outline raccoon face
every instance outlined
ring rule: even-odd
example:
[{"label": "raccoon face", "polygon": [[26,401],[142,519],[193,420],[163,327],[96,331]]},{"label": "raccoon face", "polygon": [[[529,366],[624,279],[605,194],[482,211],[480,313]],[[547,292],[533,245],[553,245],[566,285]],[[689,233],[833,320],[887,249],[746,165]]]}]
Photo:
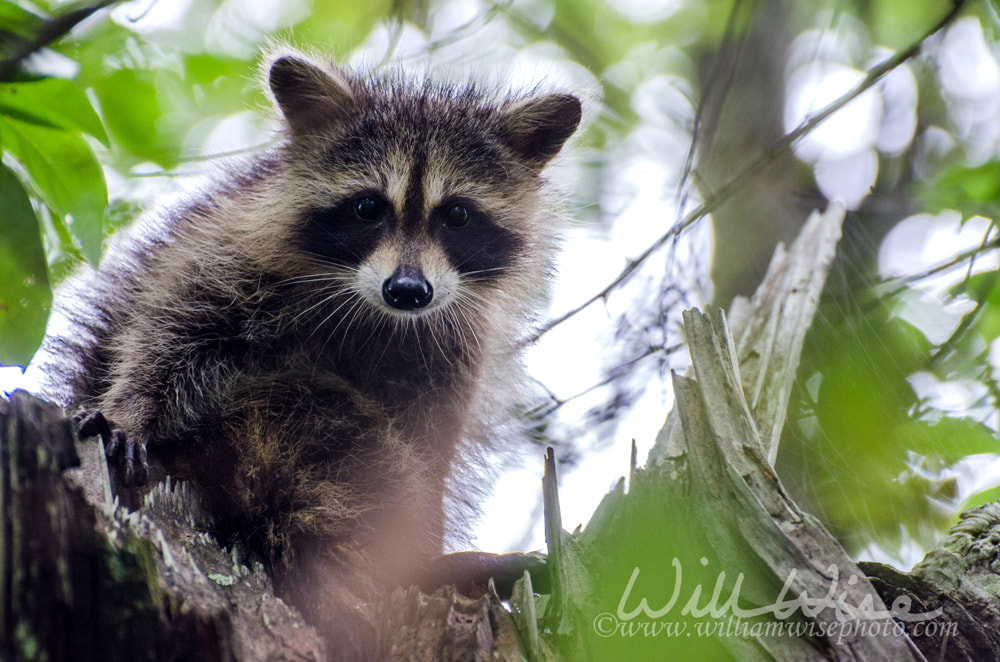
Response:
[{"label": "raccoon face", "polygon": [[426,84],[418,87],[395,79],[356,80],[338,69],[322,67],[297,55],[278,58],[268,73],[271,89],[291,133],[289,156],[296,169],[292,181],[299,182],[298,215],[291,234],[296,248],[321,267],[340,274],[343,286],[375,309],[396,318],[413,319],[461,302],[475,306],[487,290],[530,264],[538,228],[540,170],[558,151],[580,122],[580,103],[574,96],[554,95],[494,102],[472,89],[459,90]]},{"label": "raccoon face", "polygon": [[[498,224],[471,199],[449,197],[428,205],[406,205],[407,197],[391,202],[383,191],[366,190],[334,204],[307,211],[299,233],[302,249],[316,256],[323,263],[347,268],[352,274],[351,288],[372,305],[394,315],[410,315],[433,311],[448,304],[465,288],[488,285],[499,281],[507,270],[515,267],[524,248],[524,239],[514,231]],[[421,194],[411,192],[410,200]]]}]

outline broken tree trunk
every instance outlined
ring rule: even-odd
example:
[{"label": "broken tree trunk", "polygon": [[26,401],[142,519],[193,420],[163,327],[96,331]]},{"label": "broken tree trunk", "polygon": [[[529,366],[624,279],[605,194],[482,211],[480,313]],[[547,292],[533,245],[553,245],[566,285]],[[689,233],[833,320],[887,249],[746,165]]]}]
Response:
[{"label": "broken tree trunk", "polygon": [[[688,311],[683,318],[693,366],[684,377],[674,376],[675,404],[643,468],[637,468],[634,456],[626,495],[624,480],[607,496],[584,530],[571,534],[548,527],[553,591],[544,625],[567,659],[909,660],[933,659],[1000,659],[997,630],[1000,587],[995,564],[1000,507],[987,507],[969,514],[946,541],[909,575],[871,564],[859,568],[821,523],[795,506],[772,469],[804,338],[811,323],[839,239],[843,210],[834,206],[824,214],[813,214],[788,252],[779,246],[763,283],[750,300],[736,299],[729,315]],[[557,500],[552,496],[546,504],[557,522]],[[544,659],[544,650],[535,649],[533,659]]]},{"label": "broken tree trunk", "polygon": [[61,661],[154,660],[230,661],[235,660],[324,660],[323,645],[312,629],[304,625],[298,615],[275,597],[269,579],[258,564],[251,570],[223,551],[205,532],[195,497],[182,485],[160,484],[149,494],[141,511],[129,514],[112,500],[106,463],[100,443],[94,438],[75,446],[70,422],[59,408],[17,390],[8,401],[0,402],[0,519],[0,659]]},{"label": "broken tree trunk", "polygon": [[[789,251],[779,248],[763,284],[752,299],[735,302],[728,319],[721,312],[684,314],[693,369],[674,380],[676,403],[643,469],[633,464],[626,495],[624,480],[606,497],[585,529],[571,534],[561,530],[552,454],[546,460],[545,490],[551,594],[535,595],[529,575],[518,583],[508,606],[492,591],[475,599],[445,587],[428,596],[415,588],[397,592],[378,605],[377,660],[778,659],[1000,659],[996,546],[1000,506],[987,506],[970,515],[910,574],[867,563],[868,579],[821,524],[790,501],[772,467],[805,332],[809,327],[837,242],[843,211],[836,208],[811,218]],[[139,512],[128,514],[114,500],[101,444],[93,439],[76,444],[63,412],[20,391],[0,404],[0,660],[323,660],[328,647],[275,595],[264,569],[220,548],[206,533],[208,519],[187,487],[168,482],[151,491]]]}]

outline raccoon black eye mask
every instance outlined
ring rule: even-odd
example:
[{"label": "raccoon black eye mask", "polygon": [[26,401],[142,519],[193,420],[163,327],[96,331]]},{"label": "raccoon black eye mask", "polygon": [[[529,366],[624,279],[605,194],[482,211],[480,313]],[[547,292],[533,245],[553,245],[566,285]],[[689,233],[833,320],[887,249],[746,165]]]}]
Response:
[{"label": "raccoon black eye mask", "polygon": [[446,570],[462,566],[462,577],[502,575],[509,561],[490,555],[439,557],[443,539],[465,525],[466,518],[446,504],[470,501],[476,487],[448,477],[467,475],[468,449],[505,443],[521,432],[513,407],[523,394],[519,342],[529,331],[525,326],[544,299],[563,219],[542,171],[581,121],[581,103],[570,94],[496,95],[474,87],[414,81],[398,75],[357,74],[289,50],[270,59],[265,77],[283,126],[280,146],[234,166],[171,208],[145,215],[115,242],[96,271],[84,268],[61,287],[54,308],[67,322],[46,338],[37,366],[46,377],[46,394],[77,410],[80,432],[104,436],[120,496],[133,507],[139,505],[144,483],[170,475],[195,487],[215,519],[215,535],[224,543],[239,543],[267,561],[281,596],[296,605],[326,636],[335,659],[369,660],[372,625],[366,606],[397,585],[458,580]]},{"label": "raccoon black eye mask", "polygon": [[[314,253],[316,257],[344,267],[357,267],[367,259],[381,243],[406,242],[408,234],[425,233],[445,255],[451,268],[457,273],[474,280],[489,281],[501,279],[504,271],[514,263],[523,248],[523,239],[514,232],[494,223],[469,200],[447,201],[431,211],[425,218],[406,227],[382,194],[365,192],[329,206],[306,211],[303,215],[300,243],[302,251]],[[419,267],[406,265],[425,289],[433,290],[433,284],[425,280]],[[389,287],[391,275],[383,284]]]}]

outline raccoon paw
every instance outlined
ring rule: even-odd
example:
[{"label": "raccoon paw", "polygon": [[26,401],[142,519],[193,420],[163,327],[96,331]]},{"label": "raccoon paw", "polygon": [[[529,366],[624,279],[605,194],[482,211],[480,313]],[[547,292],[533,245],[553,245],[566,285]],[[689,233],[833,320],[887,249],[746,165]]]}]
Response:
[{"label": "raccoon paw", "polygon": [[147,482],[149,473],[146,445],[130,437],[122,430],[111,425],[100,410],[96,409],[82,409],[72,416],[79,437],[100,436],[104,443],[109,466],[123,472],[123,482],[126,487],[141,486]]}]

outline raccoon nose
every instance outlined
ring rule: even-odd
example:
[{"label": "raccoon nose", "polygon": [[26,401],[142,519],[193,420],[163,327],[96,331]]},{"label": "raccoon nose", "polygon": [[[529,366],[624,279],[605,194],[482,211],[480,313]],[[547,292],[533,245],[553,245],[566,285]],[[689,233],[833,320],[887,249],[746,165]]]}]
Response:
[{"label": "raccoon nose", "polygon": [[382,294],[385,301],[392,307],[402,310],[414,310],[422,308],[429,304],[433,296],[433,289],[431,285],[423,276],[419,269],[415,269],[408,267],[399,267],[392,276],[384,281],[382,288]]}]

